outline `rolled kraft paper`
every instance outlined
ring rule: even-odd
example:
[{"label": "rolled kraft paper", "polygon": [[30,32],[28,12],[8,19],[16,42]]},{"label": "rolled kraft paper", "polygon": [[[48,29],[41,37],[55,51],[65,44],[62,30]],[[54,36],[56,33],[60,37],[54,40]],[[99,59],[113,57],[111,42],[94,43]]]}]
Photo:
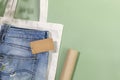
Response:
[{"label": "rolled kraft paper", "polygon": [[60,80],[71,80],[73,75],[74,70],[76,63],[77,59],[79,55],[78,51],[70,49],[69,48],[67,55],[64,65],[64,66],[61,73]]}]

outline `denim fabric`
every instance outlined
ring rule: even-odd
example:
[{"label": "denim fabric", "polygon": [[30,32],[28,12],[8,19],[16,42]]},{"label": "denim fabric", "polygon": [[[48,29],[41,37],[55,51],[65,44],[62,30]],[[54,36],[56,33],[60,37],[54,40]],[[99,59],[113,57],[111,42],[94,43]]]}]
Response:
[{"label": "denim fabric", "polygon": [[9,25],[5,24],[3,25],[2,25],[0,33],[0,80],[46,80],[47,72],[48,63],[48,59],[49,53],[47,52],[45,52],[38,54],[33,55],[31,52],[30,44],[28,44],[32,41],[37,40],[44,39],[48,37],[48,31],[42,31],[30,29],[19,28]]}]

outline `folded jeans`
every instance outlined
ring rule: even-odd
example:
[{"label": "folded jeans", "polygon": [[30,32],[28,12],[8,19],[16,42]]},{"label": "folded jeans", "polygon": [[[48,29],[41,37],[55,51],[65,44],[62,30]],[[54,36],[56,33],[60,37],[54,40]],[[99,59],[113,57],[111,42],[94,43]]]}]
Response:
[{"label": "folded jeans", "polygon": [[2,25],[0,33],[0,80],[47,80],[47,76],[48,60],[49,53],[48,52],[44,52],[39,54],[32,54],[30,46],[30,42],[32,41],[44,39],[48,38],[48,31],[43,31],[31,29],[27,29],[15,27],[11,25],[5,24],[3,25]]}]

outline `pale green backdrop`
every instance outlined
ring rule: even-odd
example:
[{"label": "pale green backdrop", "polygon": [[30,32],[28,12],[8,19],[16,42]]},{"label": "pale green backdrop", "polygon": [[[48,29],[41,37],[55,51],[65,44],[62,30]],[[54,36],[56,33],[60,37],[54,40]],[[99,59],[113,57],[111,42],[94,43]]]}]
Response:
[{"label": "pale green backdrop", "polygon": [[[59,80],[59,76],[62,68],[64,59],[65,59],[66,51],[68,48],[72,48],[76,49],[80,52],[80,56],[78,60],[74,75],[72,80],[120,80],[120,0],[49,0],[49,6],[48,21],[51,22],[61,23],[64,24],[64,28],[60,53],[58,67],[57,71],[56,80]],[[36,20],[38,20],[38,8],[35,8],[40,4],[38,4],[37,0],[20,0],[17,9],[15,17],[18,18]],[[4,6],[0,7],[0,15],[2,15],[3,7]],[[20,7],[25,8],[28,10],[21,10]],[[4,0],[0,0],[1,1],[6,1]],[[27,13],[29,13],[29,17]],[[31,8],[31,9],[27,9],[29,8]]]}]

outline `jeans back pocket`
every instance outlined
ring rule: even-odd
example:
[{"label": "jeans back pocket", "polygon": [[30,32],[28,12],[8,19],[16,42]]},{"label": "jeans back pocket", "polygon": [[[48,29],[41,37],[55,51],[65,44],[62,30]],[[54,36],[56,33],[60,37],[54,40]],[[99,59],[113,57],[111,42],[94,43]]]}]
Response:
[{"label": "jeans back pocket", "polygon": [[8,80],[7,78],[9,77],[9,80],[30,80],[33,78],[34,72],[34,68],[36,60],[34,57],[26,57],[16,56],[10,55],[0,54],[0,69],[1,79],[4,80]]}]

